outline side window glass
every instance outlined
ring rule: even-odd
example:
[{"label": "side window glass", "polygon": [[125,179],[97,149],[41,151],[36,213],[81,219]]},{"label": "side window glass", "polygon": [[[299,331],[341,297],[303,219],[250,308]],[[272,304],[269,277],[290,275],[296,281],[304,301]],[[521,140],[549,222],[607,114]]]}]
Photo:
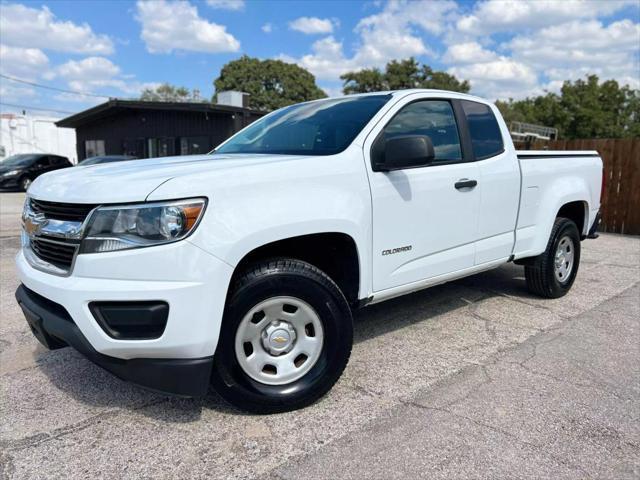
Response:
[{"label": "side window glass", "polygon": [[461,149],[457,126],[452,106],[447,100],[426,100],[411,103],[400,110],[384,129],[384,135],[385,141],[398,136],[413,135],[424,135],[430,137],[434,147],[435,155],[434,163],[443,162],[462,161]]},{"label": "side window glass", "polygon": [[476,160],[482,160],[496,155],[500,153],[504,150],[504,146],[501,132],[497,121],[490,107],[484,104],[471,101],[463,100],[461,103],[466,117],[472,144],[473,153]]},{"label": "side window glass", "polygon": [[36,162],[36,166],[41,167],[46,167],[50,165],[49,157],[45,156],[43,157],[42,157]]}]

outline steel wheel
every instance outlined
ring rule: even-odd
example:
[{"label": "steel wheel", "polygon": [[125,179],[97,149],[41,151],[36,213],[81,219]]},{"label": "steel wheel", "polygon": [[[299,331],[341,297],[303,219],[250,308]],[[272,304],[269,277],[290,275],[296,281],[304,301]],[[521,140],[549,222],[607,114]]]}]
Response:
[{"label": "steel wheel", "polygon": [[573,268],[574,260],[574,244],[572,240],[569,236],[563,236],[558,243],[554,259],[554,272],[557,280],[562,283],[566,282],[570,276]]},{"label": "steel wheel", "polygon": [[323,348],[324,334],[322,323],[318,315],[310,305],[295,297],[282,296],[270,298],[261,302],[251,309],[242,319],[237,330],[235,340],[235,352],[238,363],[244,372],[256,381],[268,385],[284,385],[300,379],[315,365]]}]

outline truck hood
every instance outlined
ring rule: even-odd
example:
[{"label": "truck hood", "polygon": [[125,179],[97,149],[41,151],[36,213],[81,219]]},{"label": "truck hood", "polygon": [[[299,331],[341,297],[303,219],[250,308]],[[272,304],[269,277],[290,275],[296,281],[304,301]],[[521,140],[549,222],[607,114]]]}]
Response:
[{"label": "truck hood", "polygon": [[262,165],[296,160],[304,157],[287,155],[233,154],[231,155],[199,155],[123,161],[115,163],[71,167],[48,173],[37,178],[29,189],[29,195],[42,200],[69,203],[89,203],[94,204],[144,201],[154,189],[171,179],[202,173],[225,173],[230,170],[249,168],[258,164]]}]

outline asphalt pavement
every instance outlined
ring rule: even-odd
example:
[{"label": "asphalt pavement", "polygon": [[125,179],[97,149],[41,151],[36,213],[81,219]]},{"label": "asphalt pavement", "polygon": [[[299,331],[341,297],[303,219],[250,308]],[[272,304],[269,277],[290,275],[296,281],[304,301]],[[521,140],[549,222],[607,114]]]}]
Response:
[{"label": "asphalt pavement", "polygon": [[22,208],[20,195],[1,193],[0,202],[0,478],[16,479],[87,478],[345,479],[484,478],[640,478],[640,238],[611,235],[583,243],[583,259],[575,286],[565,298],[544,301],[527,293],[521,267],[512,265],[363,309],[356,315],[353,356],[341,380],[325,398],[302,411],[268,416],[246,415],[232,408],[214,393],[201,400],[168,398],[119,381],[70,349],[46,351],[33,338],[12,295],[18,284],[12,260],[19,246],[17,216]]}]

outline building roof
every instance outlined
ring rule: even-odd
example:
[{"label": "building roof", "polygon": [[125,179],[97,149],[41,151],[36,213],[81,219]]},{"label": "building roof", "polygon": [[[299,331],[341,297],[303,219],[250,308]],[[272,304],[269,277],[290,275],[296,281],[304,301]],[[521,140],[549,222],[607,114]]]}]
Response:
[{"label": "building roof", "polygon": [[59,127],[72,128],[76,128],[83,125],[112,115],[119,112],[129,110],[156,110],[211,113],[220,114],[229,114],[242,113],[246,112],[258,115],[264,115],[265,112],[232,106],[216,104],[205,102],[172,102],[129,100],[111,99],[109,101],[62,119],[55,123]]}]

